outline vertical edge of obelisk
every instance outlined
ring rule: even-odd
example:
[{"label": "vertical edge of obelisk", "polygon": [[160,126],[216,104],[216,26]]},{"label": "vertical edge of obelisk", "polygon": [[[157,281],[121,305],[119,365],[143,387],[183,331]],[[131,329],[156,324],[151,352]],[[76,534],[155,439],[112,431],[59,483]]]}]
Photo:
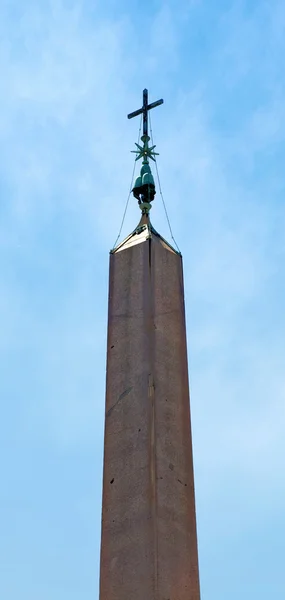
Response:
[{"label": "vertical edge of obelisk", "polygon": [[157,494],[158,579],[159,597],[181,600],[196,600],[200,599],[194,480],[190,411],[185,312],[182,258],[158,238],[154,237],[152,244],[152,280],[154,335],[154,375],[155,397]]},{"label": "vertical edge of obelisk", "polygon": [[[104,438],[103,459],[102,482],[102,493],[101,516],[101,532],[100,555],[99,585],[99,600],[103,600],[104,595],[103,584],[104,555],[103,536],[104,535],[103,528],[103,520],[104,498],[104,477],[106,454],[105,444],[106,432],[106,412],[105,410],[104,429]],[[109,258],[109,269],[108,292],[108,310],[107,333],[106,362],[105,392],[105,397],[107,393],[108,379],[108,349],[110,346],[110,314],[111,300],[113,285],[113,276],[112,278],[113,266],[112,253],[110,253]],[[106,397],[105,399],[105,407],[106,405]]]},{"label": "vertical edge of obelisk", "polygon": [[104,445],[104,462],[100,582],[100,600],[122,600],[133,597],[139,600],[153,597],[154,576],[153,571],[153,539],[149,466],[150,430],[149,375],[150,371],[149,358],[149,337],[147,326],[149,307],[149,241],[146,241],[110,255],[110,270],[107,349],[106,406]]}]

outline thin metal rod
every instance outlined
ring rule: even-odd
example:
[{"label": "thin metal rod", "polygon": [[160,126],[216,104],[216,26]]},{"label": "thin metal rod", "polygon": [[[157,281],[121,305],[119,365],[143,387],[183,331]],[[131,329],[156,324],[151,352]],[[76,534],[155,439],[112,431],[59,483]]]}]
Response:
[{"label": "thin metal rod", "polygon": [[[136,161],[135,159],[134,163],[129,192],[126,203],[122,219],[118,235],[112,248],[112,250],[114,249],[121,235],[122,230],[124,223],[127,210],[133,186],[134,176],[136,165]],[[139,142],[141,131],[142,119],[141,117],[140,124],[138,138],[138,142]]]},{"label": "thin metal rod", "polygon": [[[169,228],[172,240],[173,240],[176,247],[179,253],[181,254],[181,252],[175,239],[172,230],[167,210],[162,191],[161,186],[159,174],[158,171],[157,162],[155,159],[155,162],[157,178],[159,189],[163,204],[165,213]],[[151,142],[153,146],[153,136],[151,124],[151,118],[150,120],[150,128]]]}]

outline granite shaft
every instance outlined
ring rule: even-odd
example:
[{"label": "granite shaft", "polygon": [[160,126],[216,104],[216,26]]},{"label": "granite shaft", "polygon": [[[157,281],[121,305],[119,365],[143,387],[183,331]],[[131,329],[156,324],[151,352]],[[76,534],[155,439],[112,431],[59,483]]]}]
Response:
[{"label": "granite shaft", "polygon": [[110,255],[106,399],[101,550],[100,583],[100,600],[200,600],[193,467],[189,395],[182,258],[162,238],[153,234],[121,247]]}]

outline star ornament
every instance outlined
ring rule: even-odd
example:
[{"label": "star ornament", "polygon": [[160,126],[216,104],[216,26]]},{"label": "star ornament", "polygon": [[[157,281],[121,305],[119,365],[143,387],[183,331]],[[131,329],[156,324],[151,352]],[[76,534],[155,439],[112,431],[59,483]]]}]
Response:
[{"label": "star ornament", "polygon": [[140,144],[135,143],[138,149],[136,150],[130,151],[137,154],[136,161],[142,158],[147,160],[149,158],[155,161],[154,155],[155,156],[160,154],[153,151],[156,145],[155,145],[151,147],[148,147],[148,140],[145,140],[143,146],[138,145]]}]

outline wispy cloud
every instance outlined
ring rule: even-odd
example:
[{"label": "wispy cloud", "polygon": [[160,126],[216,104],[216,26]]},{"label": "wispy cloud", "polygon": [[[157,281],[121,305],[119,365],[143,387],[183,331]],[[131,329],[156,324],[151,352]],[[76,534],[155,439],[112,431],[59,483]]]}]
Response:
[{"label": "wispy cloud", "polygon": [[[131,181],[133,147],[139,123],[126,121],[126,114],[139,106],[141,89],[147,85],[153,98],[165,97],[165,104],[152,115],[154,137],[160,153],[158,167],[173,230],[184,256],[198,516],[203,598],[232,598],[270,595],[270,572],[279,582],[279,597],[285,589],[281,566],[277,574],[266,555],[259,559],[269,575],[261,584],[246,569],[247,551],[256,556],[260,531],[270,527],[274,514],[281,532],[283,520],[284,486],[282,477],[283,433],[285,424],[283,363],[284,347],[284,240],[283,171],[285,122],[282,98],[285,84],[283,69],[285,11],[281,2],[193,3],[158,3],[148,6],[109,3],[30,2],[23,5],[16,1],[1,4],[0,65],[5,89],[0,98],[0,250],[0,319],[1,395],[3,406],[2,462],[7,484],[2,506],[8,515],[3,536],[20,549],[25,536],[31,536],[25,562],[34,561],[35,568],[22,571],[20,554],[8,551],[2,595],[12,600],[19,595],[17,579],[10,576],[8,561],[23,580],[20,595],[35,598],[82,597],[91,598],[97,585],[100,512],[100,493],[104,403],[108,252],[117,235]],[[158,193],[151,213],[156,228],[170,238]],[[132,230],[139,218],[137,206],[131,201],[123,232]],[[66,531],[77,519],[82,527],[72,539]],[[82,530],[92,529],[81,558]],[[68,576],[74,571],[85,573],[76,581]],[[49,563],[53,576],[49,578],[42,565]],[[218,584],[225,568],[231,577]],[[40,538],[46,545],[38,555]],[[0,556],[5,565],[5,547]],[[229,558],[225,566],[225,547]]]}]

